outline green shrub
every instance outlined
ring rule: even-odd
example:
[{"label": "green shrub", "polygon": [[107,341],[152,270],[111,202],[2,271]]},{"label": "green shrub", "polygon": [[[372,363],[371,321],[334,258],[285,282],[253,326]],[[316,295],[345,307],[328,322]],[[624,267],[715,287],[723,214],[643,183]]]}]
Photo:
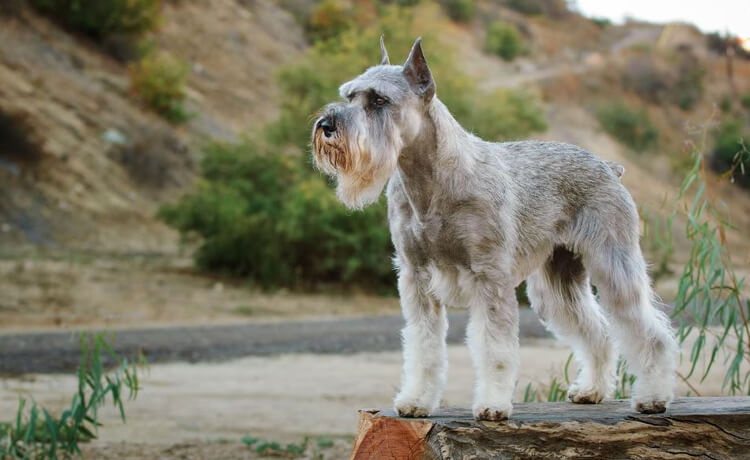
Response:
[{"label": "green shrub", "polygon": [[732,108],[732,104],[731,97],[728,95],[723,95],[720,99],[718,105],[718,106],[722,113],[726,114],[730,112]]},{"label": "green shrub", "polygon": [[658,131],[651,121],[645,110],[633,110],[621,102],[614,102],[603,106],[598,110],[597,115],[601,125],[611,135],[634,150],[640,152],[656,145],[658,141]]},{"label": "green shrub", "polygon": [[745,109],[750,110],[750,92],[746,92],[741,95],[740,100],[741,104]]},{"label": "green shrub", "polygon": [[161,0],[31,0],[32,4],[39,10],[68,26],[96,38],[103,38],[113,34],[123,33],[136,35],[154,29],[160,21],[160,14]]},{"label": "green shrub", "polygon": [[479,133],[482,138],[489,140],[512,140],[523,137],[532,132],[545,130],[547,127],[543,113],[535,98],[521,90],[498,90],[490,94],[477,98],[473,105],[472,113],[465,122],[465,128],[475,133]]},{"label": "green shrub", "polygon": [[742,165],[736,168],[733,175],[735,182],[744,187],[750,187],[750,162],[747,155],[739,155],[743,150],[743,146],[747,147],[750,143],[750,136],[740,120],[734,119],[730,119],[723,122],[719,127],[714,136],[714,146],[710,163],[712,168],[719,173],[724,173],[731,170],[734,164],[739,161]]},{"label": "green shrub", "polygon": [[150,54],[131,67],[131,87],[144,103],[171,122],[180,123],[187,121],[190,117],[184,106],[184,101],[186,97],[186,84],[189,71],[189,67],[187,63],[164,52]]},{"label": "green shrub", "polygon": [[326,183],[324,178],[294,157],[273,152],[248,141],[237,145],[215,144],[207,148],[201,167],[203,181],[198,189],[182,198],[176,205],[164,207],[160,212],[165,221],[185,234],[194,233],[201,237],[202,243],[196,255],[197,265],[208,270],[216,270],[249,277],[264,287],[285,286],[311,288],[320,283],[352,283],[376,290],[394,286],[394,275],[390,262],[393,252],[387,227],[384,203],[371,206],[361,212],[351,213],[340,204]]},{"label": "green shrub", "polygon": [[208,148],[201,169],[202,182],[198,188],[185,196],[176,204],[162,208],[161,216],[186,237],[196,235],[201,243],[195,257],[199,267],[247,276],[262,286],[312,287],[322,283],[344,283],[382,292],[395,290],[395,276],[391,264],[392,253],[384,200],[361,211],[348,211],[340,204],[323,176],[310,167],[309,142],[312,115],[327,103],[338,99],[338,88],[345,80],[378,63],[380,58],[378,39],[384,33],[392,60],[407,54],[416,35],[425,36],[425,51],[437,83],[439,97],[465,127],[486,139],[517,138],[544,127],[544,119],[535,99],[523,92],[500,91],[488,94],[479,90],[475,82],[456,68],[451,52],[430,37],[439,32],[430,22],[421,23],[418,31],[408,8],[383,5],[375,22],[364,28],[348,27],[339,38],[347,46],[329,46],[330,42],[318,41],[298,60],[280,71],[278,78],[280,113],[278,119],[264,127],[262,137],[236,145],[217,144]]},{"label": "green shrub", "polygon": [[600,28],[603,29],[608,27],[612,24],[611,20],[605,17],[591,17],[590,20]]},{"label": "green shrub", "polygon": [[487,51],[502,57],[505,61],[510,61],[525,51],[521,36],[515,27],[511,24],[501,21],[495,21],[488,26],[485,46]]},{"label": "green shrub", "polygon": [[442,0],[441,3],[448,16],[455,21],[460,22],[468,22],[473,19],[476,13],[476,6],[473,0]]},{"label": "green shrub", "polygon": [[507,7],[525,15],[542,15],[554,18],[559,18],[568,13],[567,0],[505,0],[505,4]]},{"label": "green shrub", "polygon": [[338,36],[351,25],[349,19],[351,12],[343,4],[335,0],[325,0],[314,8],[311,12],[307,20],[307,34],[313,41],[329,39]]}]

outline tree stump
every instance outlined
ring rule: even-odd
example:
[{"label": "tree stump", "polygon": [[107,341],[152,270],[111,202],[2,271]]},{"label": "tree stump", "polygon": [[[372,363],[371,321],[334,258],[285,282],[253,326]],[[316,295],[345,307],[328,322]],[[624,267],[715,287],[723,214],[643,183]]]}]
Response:
[{"label": "tree stump", "polygon": [[536,403],[516,404],[510,420],[502,422],[482,422],[474,420],[469,410],[448,408],[429,418],[401,418],[391,410],[360,410],[359,425],[352,460],[523,459],[527,458],[550,459],[750,459],[750,397],[717,397],[713,398],[683,398],[675,400],[665,414],[645,415],[634,412],[627,400],[608,401],[597,405],[580,405],[569,403]]}]

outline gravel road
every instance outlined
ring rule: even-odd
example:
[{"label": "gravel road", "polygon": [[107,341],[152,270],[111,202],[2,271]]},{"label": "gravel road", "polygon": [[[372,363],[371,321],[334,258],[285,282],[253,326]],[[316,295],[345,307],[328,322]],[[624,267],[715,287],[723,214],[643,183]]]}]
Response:
[{"label": "gravel road", "polygon": [[[245,356],[262,356],[292,353],[344,354],[368,351],[392,351],[400,348],[400,330],[404,321],[398,314],[339,319],[301,320],[267,323],[248,323],[229,325],[128,329],[116,330],[113,339],[114,348],[123,356],[134,356],[140,350],[150,363],[174,361],[216,361]],[[79,331],[20,333],[0,334],[0,375],[17,375],[27,373],[47,373],[68,372],[75,369],[79,359],[77,335]],[[530,309],[521,309],[521,337],[546,337],[547,333]],[[449,314],[448,343],[462,343],[468,316],[465,312]]]}]

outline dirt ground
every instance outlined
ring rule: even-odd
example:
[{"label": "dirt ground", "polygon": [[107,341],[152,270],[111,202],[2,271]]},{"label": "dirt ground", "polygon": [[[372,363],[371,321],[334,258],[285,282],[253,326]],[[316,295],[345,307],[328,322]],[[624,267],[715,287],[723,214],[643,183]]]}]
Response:
[{"label": "dirt ground", "polygon": [[[99,431],[99,439],[85,447],[85,458],[161,458],[165,459],[218,458],[236,459],[257,458],[251,449],[242,445],[241,440],[246,435],[282,443],[299,443],[306,436],[334,440],[334,446],[321,452],[326,459],[347,458],[356,426],[358,408],[388,407],[398,387],[401,362],[400,352],[367,352],[347,355],[292,354],[269,357],[251,357],[216,363],[174,363],[153,365],[145,372],[141,394],[127,405],[127,424],[121,424],[113,408],[107,406],[101,413],[104,424]],[[19,395],[33,396],[37,402],[52,409],[59,409],[68,403],[76,385],[75,377],[64,375],[28,375],[23,377],[4,379],[0,384],[0,414],[13,414]],[[515,400],[522,400],[526,384],[531,381],[543,394],[555,374],[561,379],[569,349],[551,339],[529,339],[522,342],[520,375]],[[473,376],[469,353],[464,345],[449,346],[450,367],[448,381],[442,404],[448,406],[470,406]],[[713,372],[697,389],[703,396],[720,394],[722,377],[719,372]],[[679,384],[678,395],[686,395],[689,388]],[[689,368],[685,362],[680,369],[684,374]]]},{"label": "dirt ground", "polygon": [[2,332],[93,327],[99,328],[199,324],[203,325],[272,318],[360,315],[400,311],[396,297],[354,293],[298,294],[282,290],[270,293],[255,289],[242,279],[201,273],[193,269],[191,258],[166,255],[133,254],[127,255],[60,251],[0,257],[0,328]]}]

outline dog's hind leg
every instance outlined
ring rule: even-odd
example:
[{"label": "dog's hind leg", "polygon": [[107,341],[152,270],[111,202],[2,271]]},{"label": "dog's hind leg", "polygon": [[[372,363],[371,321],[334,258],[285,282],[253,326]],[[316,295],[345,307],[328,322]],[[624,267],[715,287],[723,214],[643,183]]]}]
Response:
[{"label": "dog's hind leg", "polygon": [[613,241],[612,236],[592,258],[592,278],[599,291],[602,304],[608,308],[615,340],[627,363],[628,369],[636,375],[631,401],[634,409],[643,413],[659,413],[664,411],[673,397],[675,380],[676,358],[678,348],[667,316],[655,306],[644,260],[637,240],[629,242]]},{"label": "dog's hind leg", "polygon": [[512,399],[519,367],[518,308],[513,287],[498,287],[492,282],[485,279],[476,281],[476,287],[472,302],[469,306],[470,316],[467,332],[467,341],[475,369],[476,377],[473,411],[475,418],[482,420],[503,420],[510,416],[512,409]]},{"label": "dog's hind leg", "polygon": [[607,321],[593,295],[589,281],[589,277],[580,257],[563,247],[556,247],[544,265],[527,279],[527,292],[532,306],[545,326],[560,339],[571,346],[579,366],[578,374],[568,391],[568,398],[575,403],[598,403],[603,399],[612,396],[615,383],[616,357],[612,341],[607,333]]},{"label": "dog's hind leg", "polygon": [[419,273],[402,266],[399,275],[398,284],[403,313],[406,324],[402,330],[403,358],[402,387],[394,402],[395,409],[401,416],[412,417],[427,416],[438,407],[446,378],[447,366],[446,334],[448,325],[446,311],[426,289],[427,282],[419,277]]}]

